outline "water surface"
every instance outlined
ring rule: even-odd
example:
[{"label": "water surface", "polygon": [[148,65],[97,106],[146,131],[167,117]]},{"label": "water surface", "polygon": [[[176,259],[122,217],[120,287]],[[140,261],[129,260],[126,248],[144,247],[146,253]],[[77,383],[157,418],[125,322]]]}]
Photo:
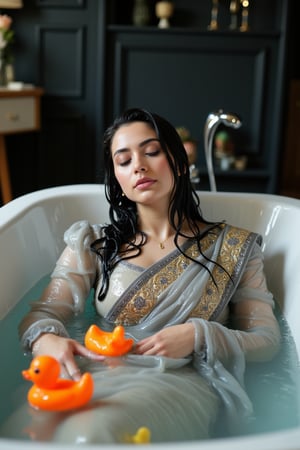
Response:
[{"label": "water surface", "polygon": [[[248,365],[245,381],[247,390],[254,406],[255,416],[250,424],[245,428],[236,430],[236,435],[245,435],[276,431],[299,426],[300,373],[299,362],[297,357],[296,348],[287,323],[278,310],[277,315],[282,332],[283,342],[281,350],[275,359],[269,363],[252,364]],[[18,323],[28,310],[28,304],[39,298],[43,289],[49,281],[49,275],[39,281],[23,298],[1,323],[0,332],[1,373],[0,388],[0,426],[18,407],[26,402],[26,396],[31,384],[23,379],[21,371],[28,368],[31,360],[31,355],[25,355],[20,346],[17,331]],[[69,329],[71,336],[82,342],[85,332],[91,323],[95,323],[95,314],[91,295],[88,300],[84,314],[76,318]],[[226,432],[222,425],[223,421],[221,419],[216,431],[216,437],[226,436]],[[0,437],[5,437],[5,435],[0,432]]]}]

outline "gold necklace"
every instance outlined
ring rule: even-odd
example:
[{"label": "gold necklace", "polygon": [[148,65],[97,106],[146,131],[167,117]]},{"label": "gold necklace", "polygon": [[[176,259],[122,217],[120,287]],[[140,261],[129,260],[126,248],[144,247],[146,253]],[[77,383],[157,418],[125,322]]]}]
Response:
[{"label": "gold necklace", "polygon": [[[160,242],[155,240],[155,239],[152,238],[159,246],[161,250],[165,249],[165,243],[174,235],[169,235],[171,236],[168,236],[165,240]],[[149,236],[145,233],[147,237]]]},{"label": "gold necklace", "polygon": [[165,245],[164,245],[168,239],[168,238],[162,242],[159,242],[160,249],[165,249]]}]

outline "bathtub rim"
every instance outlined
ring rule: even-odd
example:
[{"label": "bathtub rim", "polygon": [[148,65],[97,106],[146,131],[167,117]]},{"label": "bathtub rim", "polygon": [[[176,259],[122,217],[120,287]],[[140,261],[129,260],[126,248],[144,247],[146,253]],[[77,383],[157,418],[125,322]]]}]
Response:
[{"label": "bathtub rim", "polygon": [[[18,217],[39,204],[41,202],[56,196],[63,197],[78,195],[79,192],[84,195],[89,194],[97,195],[104,192],[104,184],[89,183],[84,184],[73,184],[56,186],[42,189],[22,195],[17,197],[0,208],[1,213],[0,216],[4,215],[8,221]],[[216,192],[197,190],[200,198],[200,207],[201,205],[201,196],[208,196],[212,197],[219,196],[226,198],[230,197],[246,199],[252,200],[256,199],[267,200],[273,203],[282,202],[289,206],[299,207],[300,203],[300,199],[281,195],[265,193],[238,192],[220,191]],[[3,226],[0,222],[0,231]],[[16,214],[16,208],[20,211]]]},{"label": "bathtub rim", "polygon": [[104,192],[104,185],[100,184],[80,184],[76,185],[64,185],[42,189],[29,193],[23,195],[16,198],[4,205],[0,209],[0,218],[3,216],[5,220],[5,226],[0,221],[0,231],[1,231],[11,224],[12,221],[16,220],[27,212],[38,206],[45,201],[53,199],[54,197],[61,198],[59,197],[77,196],[79,192],[85,195],[98,195]]},{"label": "bathtub rim", "polygon": [[[147,444],[147,448],[155,450],[242,450],[252,450],[256,449],[271,450],[300,450],[300,429],[296,428],[292,428],[276,432],[260,433],[261,434],[213,439],[209,440],[189,441],[162,443],[153,443]],[[40,441],[26,441],[2,438],[0,436],[0,449],[7,450],[41,450],[41,448],[51,450],[74,450],[74,448],[83,448],[89,450],[99,450],[99,444],[68,444],[52,443]],[[125,444],[101,444],[101,450],[118,450],[122,449],[127,450],[136,448],[136,444]]]}]

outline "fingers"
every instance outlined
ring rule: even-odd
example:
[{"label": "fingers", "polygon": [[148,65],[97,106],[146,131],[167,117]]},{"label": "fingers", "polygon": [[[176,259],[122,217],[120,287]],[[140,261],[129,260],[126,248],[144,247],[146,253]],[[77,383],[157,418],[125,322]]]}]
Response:
[{"label": "fingers", "polygon": [[91,351],[84,346],[75,341],[74,342],[74,353],[81,356],[89,358],[94,360],[101,361],[105,359],[105,356],[95,353]]},{"label": "fingers", "polygon": [[38,354],[49,354],[56,358],[61,363],[61,376],[71,378],[75,380],[79,380],[81,376],[81,372],[75,360],[75,355],[85,357],[97,361],[104,361],[105,356],[97,354],[89,350],[84,346],[75,340],[73,339],[62,337],[49,333],[41,336],[34,344],[32,349],[34,357]]},{"label": "fingers", "polygon": [[75,365],[65,364],[64,369],[63,371],[62,369],[62,376],[64,377],[71,378],[75,381],[79,381],[81,378],[81,374],[82,376],[80,369]]},{"label": "fingers", "polygon": [[154,355],[156,354],[155,340],[151,339],[152,338],[148,338],[141,341],[136,344],[135,351],[137,354]]},{"label": "fingers", "polygon": [[72,344],[71,351],[68,357],[65,359],[64,364],[66,370],[69,376],[76,381],[80,380],[82,374],[75,361],[74,355],[77,355],[89,358],[94,360],[101,361],[105,359],[104,355],[99,355],[89,350],[85,347],[76,341],[72,340]]}]

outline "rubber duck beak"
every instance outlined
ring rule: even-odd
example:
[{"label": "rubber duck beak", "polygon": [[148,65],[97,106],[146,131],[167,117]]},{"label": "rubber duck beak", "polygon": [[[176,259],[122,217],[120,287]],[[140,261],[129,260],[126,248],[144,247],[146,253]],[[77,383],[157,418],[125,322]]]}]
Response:
[{"label": "rubber duck beak", "polygon": [[22,373],[23,378],[27,380],[31,380],[30,374],[28,370],[23,370]]}]

